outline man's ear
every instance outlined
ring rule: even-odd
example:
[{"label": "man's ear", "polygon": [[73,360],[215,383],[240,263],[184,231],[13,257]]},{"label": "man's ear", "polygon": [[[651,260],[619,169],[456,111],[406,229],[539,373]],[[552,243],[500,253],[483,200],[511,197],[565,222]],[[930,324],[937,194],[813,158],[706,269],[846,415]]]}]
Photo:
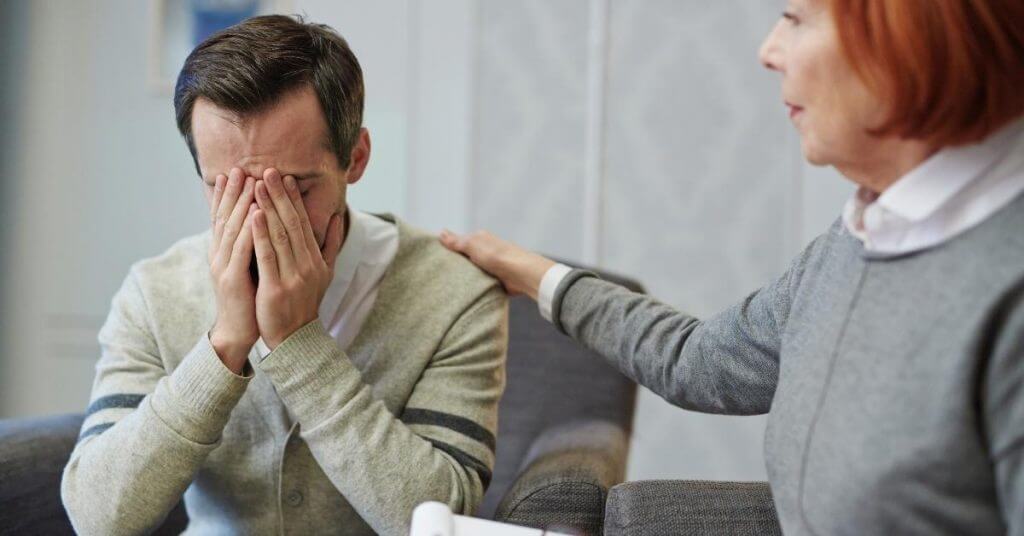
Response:
[{"label": "man's ear", "polygon": [[354,184],[362,177],[369,160],[371,152],[371,142],[368,130],[365,127],[360,129],[358,138],[350,153],[350,165],[348,170],[346,179],[348,184]]}]

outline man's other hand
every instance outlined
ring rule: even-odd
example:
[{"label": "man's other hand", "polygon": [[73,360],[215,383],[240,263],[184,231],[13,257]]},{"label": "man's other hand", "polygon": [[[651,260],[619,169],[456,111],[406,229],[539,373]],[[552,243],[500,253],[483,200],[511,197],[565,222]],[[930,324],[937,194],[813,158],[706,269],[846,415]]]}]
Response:
[{"label": "man's other hand", "polygon": [[299,190],[293,176],[282,177],[277,169],[271,168],[264,172],[263,179],[255,184],[256,200],[259,207],[253,214],[253,235],[260,279],[256,293],[256,316],[260,334],[268,347],[272,350],[298,329],[318,318],[320,303],[333,276],[336,258],[342,242],[341,216],[334,214],[328,224],[323,249],[318,246]]},{"label": "man's other hand", "polygon": [[249,273],[249,268],[254,250],[252,223],[256,208],[254,201],[256,179],[246,176],[240,168],[233,168],[227,176],[219,175],[216,179],[211,205],[212,236],[208,256],[216,300],[216,320],[210,332],[210,342],[225,366],[236,374],[241,374],[246,364],[249,351],[259,337],[255,308],[256,287]]}]

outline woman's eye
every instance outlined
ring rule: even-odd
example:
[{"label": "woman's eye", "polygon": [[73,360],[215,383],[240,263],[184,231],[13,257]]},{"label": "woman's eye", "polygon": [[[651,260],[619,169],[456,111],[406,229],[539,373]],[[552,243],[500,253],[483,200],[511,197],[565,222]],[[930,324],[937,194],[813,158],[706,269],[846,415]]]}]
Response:
[{"label": "woman's eye", "polygon": [[798,24],[799,21],[797,17],[793,14],[789,12],[783,12],[782,14],[782,18],[794,25]]}]

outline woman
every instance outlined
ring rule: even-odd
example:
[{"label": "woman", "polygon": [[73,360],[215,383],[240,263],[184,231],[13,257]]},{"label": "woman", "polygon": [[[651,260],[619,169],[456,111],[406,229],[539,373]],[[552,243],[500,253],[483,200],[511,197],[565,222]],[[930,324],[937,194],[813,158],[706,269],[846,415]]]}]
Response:
[{"label": "woman", "polygon": [[558,328],[604,356],[629,376],[679,406],[696,411],[738,415],[770,413],[765,442],[767,469],[783,531],[796,534],[1024,534],[1024,119],[1024,1],[1007,0],[793,0],[761,48],[762,64],[782,75],[782,92],[808,162],[833,166],[860,187],[837,222],[804,250],[783,276],[719,314],[703,321],[480,232],[466,237],[444,232],[440,240],[500,279],[510,292],[529,294]]}]

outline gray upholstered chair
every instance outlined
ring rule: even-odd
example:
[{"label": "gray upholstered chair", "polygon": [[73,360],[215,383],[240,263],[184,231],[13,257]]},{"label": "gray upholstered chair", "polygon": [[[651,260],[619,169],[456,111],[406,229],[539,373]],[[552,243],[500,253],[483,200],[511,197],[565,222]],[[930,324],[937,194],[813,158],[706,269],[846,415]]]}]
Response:
[{"label": "gray upholstered chair", "polygon": [[724,482],[656,480],[628,482],[613,487],[607,500],[604,533],[608,536],[687,536],[694,535],[770,536],[782,534],[776,515],[769,485],[764,482]]},{"label": "gray upholstered chair", "polygon": [[[535,303],[521,296],[510,301],[510,339],[506,392],[500,406],[497,458],[493,479],[477,515],[534,527],[556,528],[576,534],[602,534],[605,517],[605,504],[609,489],[623,479],[635,398],[635,385],[602,361],[563,336],[539,316]],[[53,417],[0,421],[0,533],[72,533],[59,496],[60,476],[80,429],[81,414]],[[157,533],[170,534],[182,531],[188,520],[180,503]],[[640,285],[612,276],[605,276],[638,291]]]}]

